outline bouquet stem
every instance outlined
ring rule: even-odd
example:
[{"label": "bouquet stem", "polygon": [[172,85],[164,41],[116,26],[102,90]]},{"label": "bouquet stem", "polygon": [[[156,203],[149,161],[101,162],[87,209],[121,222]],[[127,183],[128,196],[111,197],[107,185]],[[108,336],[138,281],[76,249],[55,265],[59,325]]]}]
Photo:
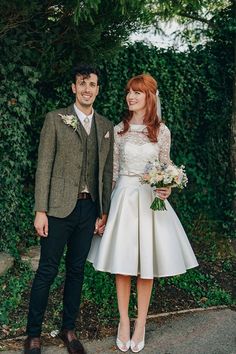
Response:
[{"label": "bouquet stem", "polygon": [[155,211],[158,210],[160,211],[167,210],[165,204],[164,200],[161,199],[157,197],[156,196],[152,203],[150,207],[151,209]]}]

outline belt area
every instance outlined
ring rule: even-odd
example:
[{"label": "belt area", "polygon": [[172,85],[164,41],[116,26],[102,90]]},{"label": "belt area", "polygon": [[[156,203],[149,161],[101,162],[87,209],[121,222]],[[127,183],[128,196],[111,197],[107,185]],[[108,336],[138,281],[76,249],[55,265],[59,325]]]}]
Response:
[{"label": "belt area", "polygon": [[91,194],[89,193],[83,192],[78,194],[78,199],[81,200],[82,199],[83,200],[88,199],[92,199]]}]

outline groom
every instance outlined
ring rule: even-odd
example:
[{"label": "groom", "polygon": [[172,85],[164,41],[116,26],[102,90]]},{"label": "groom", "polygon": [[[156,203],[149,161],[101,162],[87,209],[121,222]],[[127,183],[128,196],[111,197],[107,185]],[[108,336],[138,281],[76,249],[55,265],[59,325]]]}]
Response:
[{"label": "groom", "polygon": [[111,122],[100,115],[92,108],[99,90],[97,69],[89,66],[80,66],[75,68],[73,77],[72,90],[75,95],[75,103],[66,108],[57,110],[47,114],[41,133],[38,155],[38,163],[36,175],[35,198],[35,209],[36,213],[34,225],[41,240],[41,253],[39,265],[32,287],[30,301],[27,328],[27,337],[24,344],[24,354],[41,354],[40,336],[43,319],[47,304],[50,287],[57,274],[60,261],[66,246],[66,272],[63,302],[63,314],[61,331],[59,336],[64,341],[69,353],[78,354],[84,354],[85,350],[75,334],[75,322],[79,311],[84,272],[84,266],[90,247],[94,231],[98,231],[105,225],[109,207],[112,182],[113,148],[113,126]]}]

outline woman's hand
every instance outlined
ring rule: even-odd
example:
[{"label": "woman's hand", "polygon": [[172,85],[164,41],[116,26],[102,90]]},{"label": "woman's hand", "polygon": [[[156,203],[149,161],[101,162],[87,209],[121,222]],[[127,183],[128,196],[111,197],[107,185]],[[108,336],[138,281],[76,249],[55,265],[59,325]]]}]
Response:
[{"label": "woman's hand", "polygon": [[103,218],[98,218],[96,221],[95,225],[95,229],[94,234],[96,234],[100,236],[102,236],[104,232],[106,224],[107,218],[107,214],[103,214],[102,217]]},{"label": "woman's hand", "polygon": [[170,196],[171,192],[171,187],[164,187],[160,188],[157,188],[155,191],[157,195],[157,197],[161,199],[161,200],[165,200],[166,199]]}]

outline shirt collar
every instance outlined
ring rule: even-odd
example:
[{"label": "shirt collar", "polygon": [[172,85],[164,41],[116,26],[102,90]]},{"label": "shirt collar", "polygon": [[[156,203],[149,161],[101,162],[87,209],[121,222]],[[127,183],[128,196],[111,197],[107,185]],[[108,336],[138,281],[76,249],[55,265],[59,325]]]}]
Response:
[{"label": "shirt collar", "polygon": [[92,118],[94,114],[94,110],[92,107],[92,113],[89,115],[84,114],[76,105],[77,104],[74,104],[74,108],[77,115],[81,122],[83,123],[84,120],[87,116],[89,119],[91,123]]}]

